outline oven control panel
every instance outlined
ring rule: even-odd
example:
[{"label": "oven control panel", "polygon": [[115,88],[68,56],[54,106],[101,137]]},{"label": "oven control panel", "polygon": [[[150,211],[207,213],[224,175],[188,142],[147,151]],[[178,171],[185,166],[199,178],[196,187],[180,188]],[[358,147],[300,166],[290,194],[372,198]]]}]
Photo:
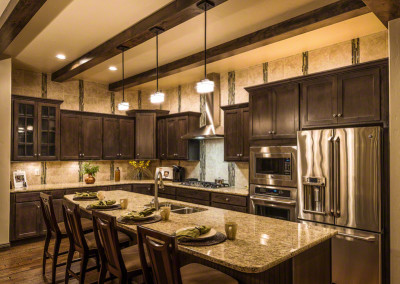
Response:
[{"label": "oven control panel", "polygon": [[291,160],[290,158],[286,158],[284,162],[284,174],[287,175],[291,175]]},{"label": "oven control panel", "polygon": [[273,196],[277,196],[281,197],[290,198],[291,196],[291,191],[289,190],[272,188],[260,187],[255,187],[255,193],[261,195]]}]

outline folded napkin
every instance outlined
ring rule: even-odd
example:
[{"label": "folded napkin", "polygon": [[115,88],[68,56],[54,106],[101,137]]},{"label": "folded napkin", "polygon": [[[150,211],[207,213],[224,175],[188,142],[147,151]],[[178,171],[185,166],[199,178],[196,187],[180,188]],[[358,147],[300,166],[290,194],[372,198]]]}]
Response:
[{"label": "folded napkin", "polygon": [[94,203],[89,205],[88,207],[91,208],[101,208],[113,205],[117,202],[114,200],[101,200],[99,201],[98,201]]},{"label": "folded napkin", "polygon": [[150,216],[152,213],[156,211],[155,208],[147,208],[139,212],[136,211],[132,211],[123,216],[122,217],[123,220],[131,220],[140,219],[144,217]]},{"label": "folded napkin", "polygon": [[97,197],[97,192],[76,192],[75,195],[75,197]]},{"label": "folded napkin", "polygon": [[211,227],[207,226],[199,226],[192,228],[183,230],[176,233],[176,236],[179,241],[189,241],[195,239],[204,234],[208,233],[211,229]]}]

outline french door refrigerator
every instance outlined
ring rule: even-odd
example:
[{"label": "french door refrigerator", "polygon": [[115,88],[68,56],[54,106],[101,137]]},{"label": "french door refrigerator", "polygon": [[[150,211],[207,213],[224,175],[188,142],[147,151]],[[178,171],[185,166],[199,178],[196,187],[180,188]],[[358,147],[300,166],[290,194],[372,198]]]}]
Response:
[{"label": "french door refrigerator", "polygon": [[332,240],[332,281],[337,284],[348,283],[381,283],[381,237],[382,233],[381,214],[381,151],[382,129],[378,127],[361,127],[359,128],[325,129],[321,130],[299,131],[297,135],[298,151],[298,218],[300,222],[321,226],[327,226],[337,229],[340,233]]}]

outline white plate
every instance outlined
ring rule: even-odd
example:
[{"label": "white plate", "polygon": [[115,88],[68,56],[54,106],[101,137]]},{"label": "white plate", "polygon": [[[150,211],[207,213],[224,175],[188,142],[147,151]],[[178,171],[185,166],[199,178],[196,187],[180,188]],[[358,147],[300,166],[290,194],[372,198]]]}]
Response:
[{"label": "white plate", "polygon": [[[195,239],[207,239],[212,237],[216,235],[217,233],[218,232],[214,229],[212,227],[209,232],[205,234],[201,235]],[[178,233],[184,230],[191,229],[196,228],[194,227],[188,227],[186,228],[182,228],[177,230],[176,233]]]},{"label": "white plate", "polygon": [[[154,211],[151,215],[144,217],[137,217],[133,219],[131,219],[129,220],[136,221],[142,221],[150,219],[154,217],[155,216],[155,212]],[[124,217],[123,215],[122,217]]]}]

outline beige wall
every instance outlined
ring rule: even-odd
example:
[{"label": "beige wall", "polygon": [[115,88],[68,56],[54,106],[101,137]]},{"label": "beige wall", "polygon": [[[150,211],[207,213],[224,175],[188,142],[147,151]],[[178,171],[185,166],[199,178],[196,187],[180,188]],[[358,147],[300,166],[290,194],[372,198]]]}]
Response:
[{"label": "beige wall", "polygon": [[390,131],[389,135],[390,139],[390,215],[391,261],[391,284],[400,283],[400,211],[399,207],[400,201],[400,176],[398,170],[400,166],[400,115],[399,111],[400,107],[400,27],[400,19],[389,22],[389,50],[390,66],[389,109],[389,119]]},{"label": "beige wall", "polygon": [[1,99],[0,110],[0,126],[2,133],[0,137],[0,181],[0,247],[9,244],[9,243],[10,197],[9,191],[10,185],[9,175],[10,169],[10,162],[11,120],[11,59],[8,59],[0,61],[0,95]]}]

